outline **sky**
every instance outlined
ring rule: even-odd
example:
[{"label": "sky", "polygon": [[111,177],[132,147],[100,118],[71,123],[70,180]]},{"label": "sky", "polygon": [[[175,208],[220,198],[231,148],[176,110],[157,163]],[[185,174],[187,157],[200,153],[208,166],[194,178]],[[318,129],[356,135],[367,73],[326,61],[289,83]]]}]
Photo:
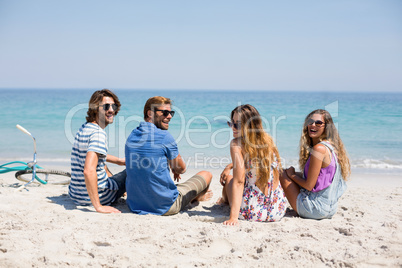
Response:
[{"label": "sky", "polygon": [[325,91],[351,91],[366,92],[379,91],[402,92],[402,1],[398,0],[302,0],[271,1],[217,0],[164,0],[132,1],[76,0],[0,0],[0,88],[32,88],[55,89],[78,88],[213,90]]}]

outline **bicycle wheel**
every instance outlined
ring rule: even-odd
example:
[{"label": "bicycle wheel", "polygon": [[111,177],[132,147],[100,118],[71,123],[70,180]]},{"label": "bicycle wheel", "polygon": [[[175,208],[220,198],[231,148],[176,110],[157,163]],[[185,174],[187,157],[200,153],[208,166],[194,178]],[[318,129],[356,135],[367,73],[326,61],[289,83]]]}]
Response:
[{"label": "bicycle wheel", "polygon": [[[69,172],[59,171],[60,170],[55,170],[37,169],[36,172],[36,176],[38,177],[49,184],[60,185],[64,185],[69,184],[71,175]],[[22,170],[15,173],[15,177],[19,180],[26,182],[29,182],[32,178],[32,170]],[[36,179],[34,182],[39,183]]]}]

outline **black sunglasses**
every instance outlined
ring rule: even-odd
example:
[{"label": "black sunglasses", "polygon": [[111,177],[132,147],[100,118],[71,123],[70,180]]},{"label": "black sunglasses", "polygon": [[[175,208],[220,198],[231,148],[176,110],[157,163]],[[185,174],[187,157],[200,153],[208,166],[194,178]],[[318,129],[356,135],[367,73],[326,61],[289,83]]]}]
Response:
[{"label": "black sunglasses", "polygon": [[239,130],[241,128],[241,124],[239,123],[235,123],[228,121],[227,122],[228,126],[231,127],[233,126],[236,130]]},{"label": "black sunglasses", "polygon": [[320,120],[316,120],[310,119],[307,121],[307,125],[312,125],[314,124],[318,127],[320,127],[324,124],[326,124]]},{"label": "black sunglasses", "polygon": [[169,114],[173,117],[175,113],[175,111],[163,110],[155,109],[155,111],[161,111],[163,114],[163,116],[167,117]]},{"label": "black sunglasses", "polygon": [[112,107],[113,111],[116,111],[118,106],[115,104],[110,104],[109,103],[101,105],[105,111],[107,111],[111,108],[109,107]]}]

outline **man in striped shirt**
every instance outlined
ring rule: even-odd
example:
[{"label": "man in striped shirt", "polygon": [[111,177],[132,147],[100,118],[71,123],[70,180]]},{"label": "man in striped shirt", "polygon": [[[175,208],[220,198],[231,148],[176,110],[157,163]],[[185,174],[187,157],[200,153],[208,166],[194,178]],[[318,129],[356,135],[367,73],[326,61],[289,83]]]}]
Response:
[{"label": "man in striped shirt", "polygon": [[71,182],[69,186],[69,197],[78,205],[93,205],[97,212],[106,213],[119,213],[119,210],[109,205],[122,196],[125,192],[126,170],[112,176],[106,165],[106,161],[112,163],[120,165],[125,165],[125,160],[108,154],[107,140],[107,136],[104,130],[108,124],[113,123],[114,117],[120,109],[121,105],[116,95],[111,91],[107,89],[95,91],[89,102],[89,106],[86,118],[87,122],[83,124],[76,134],[71,156]]}]

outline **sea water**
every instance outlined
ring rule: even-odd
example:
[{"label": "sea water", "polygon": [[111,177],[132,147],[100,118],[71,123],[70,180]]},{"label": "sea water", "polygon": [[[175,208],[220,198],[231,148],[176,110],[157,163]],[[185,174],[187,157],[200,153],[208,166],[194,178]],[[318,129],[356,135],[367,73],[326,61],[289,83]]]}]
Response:
[{"label": "sea water", "polygon": [[[275,92],[229,91],[157,90],[114,90],[121,102],[122,106],[113,123],[105,129],[108,135],[109,153],[124,158],[124,147],[126,139],[130,133],[143,119],[143,107],[148,98],[159,95],[171,98],[173,102],[173,108],[176,112],[170,123],[169,130],[177,141],[180,152],[189,167],[199,169],[211,169],[222,168],[230,162],[229,144],[232,137],[231,129],[227,125],[232,110],[237,106],[243,104],[250,104],[257,108],[263,119],[265,129],[274,139],[278,147],[284,168],[293,164],[297,169],[299,142],[304,119],[309,112],[316,109],[327,109],[331,114],[350,157],[353,172],[386,173],[402,173],[402,93]],[[17,129],[14,125],[19,124],[26,128],[36,139],[37,144],[38,162],[69,166],[71,148],[75,133],[85,121],[89,98],[94,90],[46,90],[34,89],[14,90],[1,89],[0,94],[0,101],[3,117],[0,134],[0,163],[15,160],[31,160],[33,152],[33,142],[31,138]]]}]

